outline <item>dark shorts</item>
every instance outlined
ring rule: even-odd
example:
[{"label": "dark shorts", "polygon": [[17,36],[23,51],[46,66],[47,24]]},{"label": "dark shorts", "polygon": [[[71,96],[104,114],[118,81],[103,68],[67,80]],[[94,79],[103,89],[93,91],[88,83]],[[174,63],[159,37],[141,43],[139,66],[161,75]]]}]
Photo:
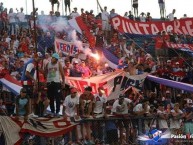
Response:
[{"label": "dark shorts", "polygon": [[138,4],[133,4],[133,8],[138,8]]},{"label": "dark shorts", "polygon": [[34,98],[33,90],[33,86],[31,85],[23,85],[23,88],[25,88],[27,92],[27,94],[30,98]]},{"label": "dark shorts", "polygon": [[61,96],[62,98],[61,87],[61,83],[57,83],[53,82],[49,83],[48,81],[47,86],[47,96],[50,100],[50,97],[55,97],[61,99],[62,99]]},{"label": "dark shorts", "polygon": [[51,3],[52,5],[58,3],[58,0],[51,0]]},{"label": "dark shorts", "polygon": [[68,7],[66,6],[70,7],[70,0],[64,0],[65,4],[65,7]]}]

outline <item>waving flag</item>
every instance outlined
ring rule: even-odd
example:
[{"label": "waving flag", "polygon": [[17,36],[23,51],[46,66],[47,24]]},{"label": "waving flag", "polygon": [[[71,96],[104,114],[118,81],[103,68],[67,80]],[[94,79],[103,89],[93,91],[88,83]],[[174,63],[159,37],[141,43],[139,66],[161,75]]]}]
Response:
[{"label": "waving flag", "polygon": [[68,21],[71,26],[72,27],[77,31],[82,34],[82,30],[83,31],[85,32],[85,36],[86,36],[89,42],[91,48],[93,48],[95,45],[95,37],[91,34],[89,29],[88,27],[83,21],[81,16],[78,17],[74,19],[71,19]]},{"label": "waving flag", "polygon": [[71,122],[70,118],[62,118],[64,117],[56,118],[37,118],[29,117],[27,121],[23,121],[25,120],[22,118],[19,119],[19,121],[17,121],[13,118],[5,116],[0,116],[0,132],[1,130],[4,134],[6,142],[7,145],[20,145],[21,143],[21,138],[23,134],[28,133],[35,135],[46,137],[57,137],[61,135],[63,135],[69,132],[75,127],[77,123],[75,123]]},{"label": "waving flag", "polygon": [[0,63],[0,83],[7,89],[11,92],[12,92],[16,95],[18,95],[20,92],[20,90],[22,87],[21,83],[15,79],[10,75],[8,73]]},{"label": "waving flag", "polygon": [[116,69],[118,64],[119,59],[108,50],[104,48],[103,50],[102,48],[103,54],[103,59],[108,63],[109,67],[114,68],[112,69]]}]

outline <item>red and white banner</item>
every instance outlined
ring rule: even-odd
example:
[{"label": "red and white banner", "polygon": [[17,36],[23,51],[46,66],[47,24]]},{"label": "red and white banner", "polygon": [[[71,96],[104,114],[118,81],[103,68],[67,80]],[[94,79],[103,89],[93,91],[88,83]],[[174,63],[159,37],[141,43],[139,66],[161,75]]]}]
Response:
[{"label": "red and white banner", "polygon": [[185,48],[183,49],[188,49],[193,51],[193,44],[178,44],[170,42],[166,42],[166,46],[169,48],[180,49]]},{"label": "red and white banner", "polygon": [[170,21],[157,21],[145,22],[141,22],[130,20],[120,16],[115,16],[117,17],[112,18],[111,22],[113,27],[121,33],[138,34],[140,34],[145,35],[143,34],[150,35],[156,35],[158,32],[165,31],[167,32],[169,30],[174,32],[178,34],[191,34],[189,35],[193,36],[193,18],[179,19],[180,20]]},{"label": "red and white banner", "polygon": [[[75,44],[73,42],[69,42],[56,38],[55,39],[55,50],[56,52],[60,52],[61,51],[67,55],[70,55],[71,56],[75,54],[75,53],[80,51],[80,50],[77,45],[76,47]],[[82,47],[85,48],[89,48],[89,44],[82,43]]]},{"label": "red and white banner", "polygon": [[137,75],[131,76],[127,73],[123,71],[115,71],[117,72],[113,72],[106,74],[102,75],[84,79],[80,77],[66,77],[66,83],[70,85],[71,86],[75,87],[82,92],[83,92],[85,87],[87,86],[91,86],[93,91],[91,92],[94,94],[98,93],[98,88],[99,86],[103,86],[105,90],[105,94],[106,94],[108,100],[117,99],[119,95],[129,88],[133,86],[137,88],[141,88],[144,80],[146,78],[147,74]]},{"label": "red and white banner", "polygon": [[4,116],[0,116],[0,132],[2,131],[4,134],[6,142],[7,145],[19,145],[21,144],[21,140],[22,134],[29,133],[33,135],[36,135],[46,137],[57,137],[61,135],[63,135],[71,131],[76,125],[75,123],[70,122],[70,119],[64,118],[63,117],[57,118],[37,118],[29,117],[27,121],[24,121],[21,117],[19,121],[13,120],[15,119],[10,117]]}]

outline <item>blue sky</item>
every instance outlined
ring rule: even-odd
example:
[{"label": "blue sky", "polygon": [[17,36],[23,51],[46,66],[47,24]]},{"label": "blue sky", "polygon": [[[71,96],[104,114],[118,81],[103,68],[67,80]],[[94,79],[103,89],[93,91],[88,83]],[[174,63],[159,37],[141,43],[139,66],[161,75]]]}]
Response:
[{"label": "blue sky", "polygon": [[[190,17],[192,17],[193,15],[192,4],[193,6],[193,0],[165,0],[166,2],[166,13],[169,14],[172,10],[173,8],[177,10],[175,16],[179,17],[178,18],[182,17],[185,13]],[[113,8],[115,8],[116,12],[122,15],[127,11],[131,10],[131,0],[99,0],[102,6],[107,6],[109,11]],[[139,13],[144,12],[150,12],[153,18],[158,18],[160,17],[159,11],[158,0],[139,0]],[[27,3],[27,9],[28,15],[32,9],[32,0],[0,0],[2,2],[4,2],[5,7],[10,8],[12,7],[16,11],[15,9],[18,8],[22,7],[24,8],[24,12],[26,12],[26,1]],[[80,8],[84,8],[85,10],[89,10],[93,9],[95,14],[97,13],[97,9],[96,0],[72,0],[71,5],[72,9],[74,7],[78,7],[78,11],[80,12]],[[35,0],[36,5],[39,9],[39,14],[41,10],[45,10],[44,11],[47,15],[51,8],[49,0]],[[62,0],[59,0],[61,4],[60,11],[62,15]],[[56,5],[55,8],[56,10]]]}]

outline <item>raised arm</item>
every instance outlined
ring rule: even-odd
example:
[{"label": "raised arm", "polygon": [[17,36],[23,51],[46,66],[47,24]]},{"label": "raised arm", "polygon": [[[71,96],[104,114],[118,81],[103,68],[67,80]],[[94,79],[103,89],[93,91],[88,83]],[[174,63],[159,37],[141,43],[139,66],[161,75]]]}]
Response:
[{"label": "raised arm", "polygon": [[98,6],[99,5],[101,12],[103,12],[103,10],[98,0],[97,1]]}]

